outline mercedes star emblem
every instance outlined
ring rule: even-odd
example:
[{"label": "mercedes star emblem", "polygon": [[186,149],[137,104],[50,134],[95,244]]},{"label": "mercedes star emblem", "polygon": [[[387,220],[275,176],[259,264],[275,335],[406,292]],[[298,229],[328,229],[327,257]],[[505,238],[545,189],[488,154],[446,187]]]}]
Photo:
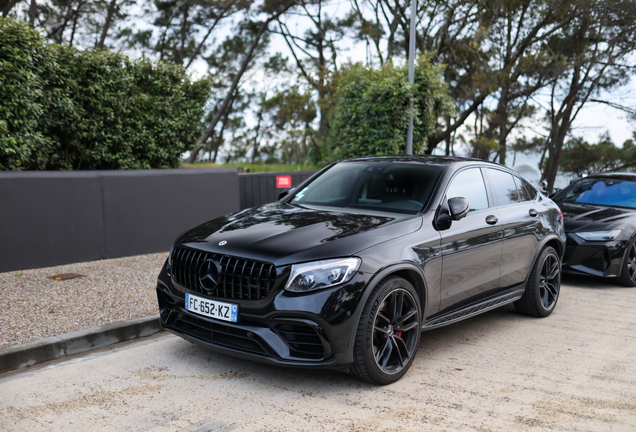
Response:
[{"label": "mercedes star emblem", "polygon": [[199,281],[201,285],[205,290],[210,291],[214,290],[219,282],[221,270],[219,264],[215,261],[211,259],[207,259],[200,265],[198,274],[199,276]]}]

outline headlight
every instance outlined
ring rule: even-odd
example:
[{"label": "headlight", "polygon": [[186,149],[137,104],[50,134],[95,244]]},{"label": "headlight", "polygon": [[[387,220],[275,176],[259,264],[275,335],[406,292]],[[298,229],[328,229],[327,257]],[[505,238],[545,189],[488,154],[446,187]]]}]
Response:
[{"label": "headlight", "polygon": [[614,240],[621,232],[621,230],[617,230],[607,231],[585,232],[580,232],[574,233],[583,239],[587,241],[601,241]]},{"label": "headlight", "polygon": [[291,273],[285,289],[292,292],[306,292],[325,288],[344,283],[350,280],[358,269],[361,263],[360,258],[347,258],[345,259],[338,259],[319,261],[308,263],[292,265]]}]

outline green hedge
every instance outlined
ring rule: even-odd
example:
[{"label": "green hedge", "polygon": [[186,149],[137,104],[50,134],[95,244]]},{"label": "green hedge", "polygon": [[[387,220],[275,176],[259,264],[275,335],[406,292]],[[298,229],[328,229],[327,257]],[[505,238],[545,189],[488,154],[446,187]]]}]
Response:
[{"label": "green hedge", "polygon": [[397,67],[389,62],[377,70],[357,64],[346,70],[339,79],[335,107],[332,113],[331,123],[330,146],[336,159],[355,156],[405,154],[411,99],[414,105],[414,122],[413,153],[418,154],[425,150],[428,135],[434,131],[437,121],[440,116],[453,110],[446,85],[441,81],[442,66],[432,66],[427,56],[423,54],[416,63],[414,85],[409,84],[407,66]]},{"label": "green hedge", "polygon": [[0,170],[138,169],[178,167],[180,155],[195,144],[200,134],[203,109],[210,92],[208,80],[191,81],[183,68],[172,64],[141,59],[133,61],[119,53],[107,51],[80,51],[66,46],[47,44],[44,37],[23,22],[0,18]]}]

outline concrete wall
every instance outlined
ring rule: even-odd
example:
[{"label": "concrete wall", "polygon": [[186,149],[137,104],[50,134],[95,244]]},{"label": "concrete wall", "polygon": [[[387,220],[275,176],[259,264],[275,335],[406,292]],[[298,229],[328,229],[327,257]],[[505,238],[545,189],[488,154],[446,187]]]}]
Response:
[{"label": "concrete wall", "polygon": [[60,172],[0,172],[0,272],[164,251],[168,251],[174,239],[182,232],[210,219],[239,210],[239,183],[237,170],[233,168]]}]

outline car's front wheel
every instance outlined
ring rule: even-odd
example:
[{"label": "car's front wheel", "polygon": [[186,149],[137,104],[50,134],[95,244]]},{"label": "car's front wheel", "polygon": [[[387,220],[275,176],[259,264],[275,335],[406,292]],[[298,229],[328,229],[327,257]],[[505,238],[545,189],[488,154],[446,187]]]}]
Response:
[{"label": "car's front wheel", "polygon": [[420,338],[421,326],[421,309],[417,294],[412,285],[403,278],[393,276],[384,280],[374,289],[364,307],[357,330],[354,349],[354,363],[352,367],[352,375],[367,382],[384,385],[392,383],[398,380],[407,372],[413,361]]},{"label": "car's front wheel", "polygon": [[547,246],[542,250],[534,264],[532,269],[523,296],[513,304],[517,311],[526,315],[538,317],[545,317],[551,314],[555,307],[560,293],[561,275],[561,264],[559,256],[554,248]]},{"label": "car's front wheel", "polygon": [[636,237],[629,242],[628,247],[626,252],[620,277],[619,278],[619,282],[623,285],[628,287],[632,287],[636,286]]}]

